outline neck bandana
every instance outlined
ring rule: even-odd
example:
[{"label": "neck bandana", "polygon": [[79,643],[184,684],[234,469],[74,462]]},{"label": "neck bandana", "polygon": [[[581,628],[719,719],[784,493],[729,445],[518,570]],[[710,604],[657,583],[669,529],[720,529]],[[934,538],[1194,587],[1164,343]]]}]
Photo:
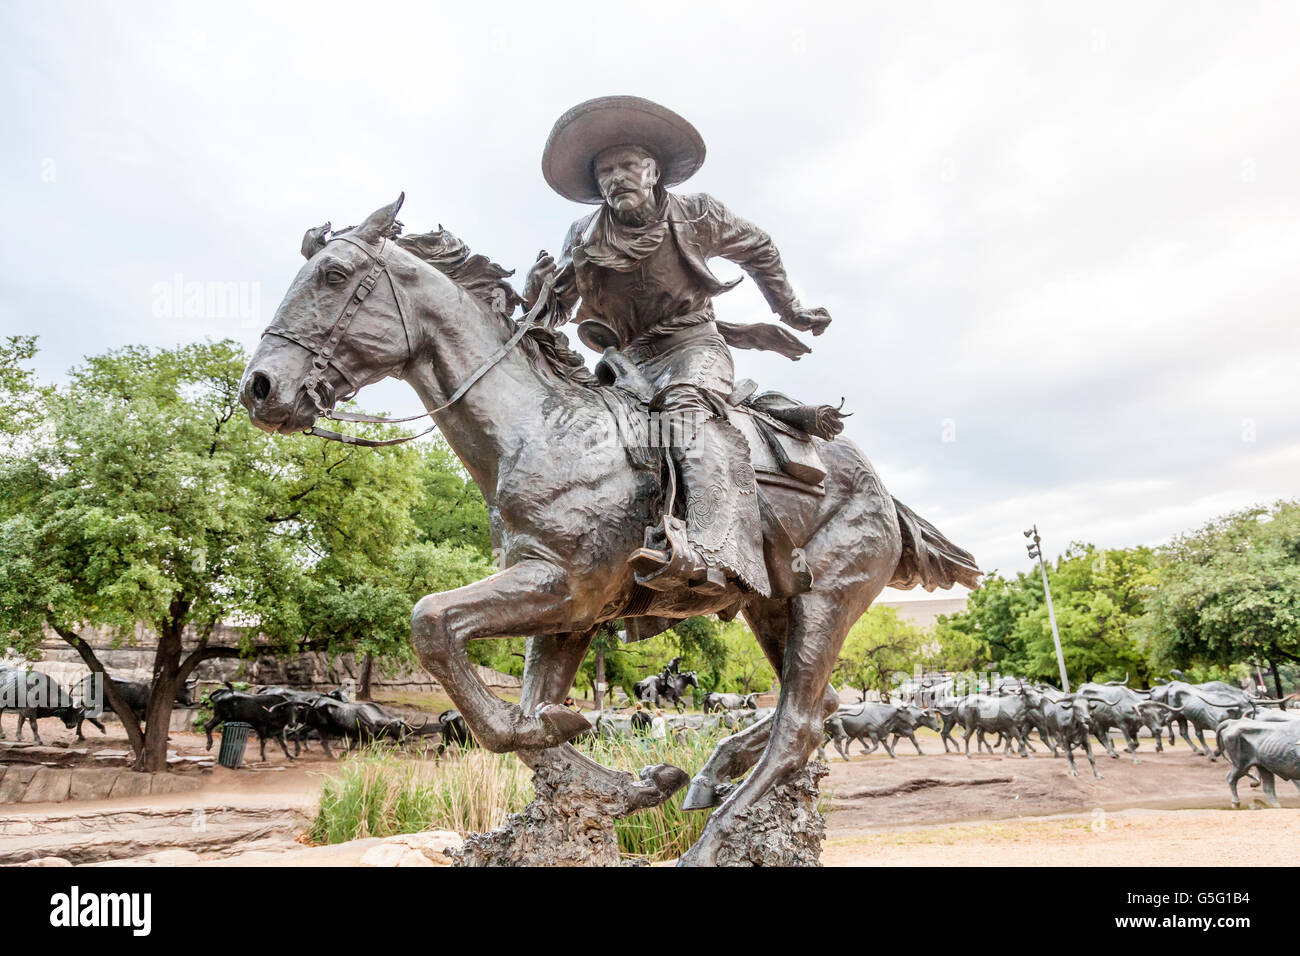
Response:
[{"label": "neck bandana", "polygon": [[660,200],[651,221],[641,225],[624,223],[615,217],[608,205],[603,205],[594,225],[584,251],[588,261],[595,265],[621,272],[631,271],[639,266],[640,262],[658,249],[667,234],[668,224],[666,216],[667,198],[666,193]]}]

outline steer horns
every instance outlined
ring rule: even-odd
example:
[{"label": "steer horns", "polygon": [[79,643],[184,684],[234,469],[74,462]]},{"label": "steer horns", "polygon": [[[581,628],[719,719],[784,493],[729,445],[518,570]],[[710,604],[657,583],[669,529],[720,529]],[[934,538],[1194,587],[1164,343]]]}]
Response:
[{"label": "steer horns", "polygon": [[1135,705],[1137,710],[1141,710],[1148,707],[1156,707],[1163,708],[1173,713],[1182,713],[1185,705],[1176,707],[1157,701],[1145,701]]}]

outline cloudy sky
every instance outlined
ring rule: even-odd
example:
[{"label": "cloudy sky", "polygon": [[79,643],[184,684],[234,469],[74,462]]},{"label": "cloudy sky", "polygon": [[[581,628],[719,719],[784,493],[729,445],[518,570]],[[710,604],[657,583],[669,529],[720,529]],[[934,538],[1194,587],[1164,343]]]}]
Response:
[{"label": "cloudy sky", "polygon": [[[447,227],[522,276],[540,248],[556,251],[569,221],[584,210],[551,193],[539,174],[540,147],[557,115],[593,95],[637,93],[681,111],[706,137],[709,160],[687,188],[708,191],[773,234],[804,303],[829,307],[836,321],[801,362],[740,352],[737,373],[811,401],[848,401],[850,436],[868,452],[890,491],[1004,574],[1027,566],[1020,530],[1037,521],[1051,555],[1078,539],[1109,547],[1157,543],[1231,509],[1297,495],[1300,472],[1300,122],[1300,6],[1279,3],[849,4],[520,4],[274,3],[53,3],[4,5],[4,148],[0,153],[5,228],[0,233],[0,334],[41,334],[40,373],[56,380],[85,355],[133,343],[160,345],[231,336],[252,347],[301,262],[297,249],[306,226],[352,223],[405,189],[407,228]],[[243,314],[214,315],[168,302],[168,290],[191,283],[241,283]],[[738,322],[768,318],[760,295],[748,282],[717,301],[720,317]],[[413,395],[396,383],[377,387],[366,404],[393,412],[419,410]]]}]

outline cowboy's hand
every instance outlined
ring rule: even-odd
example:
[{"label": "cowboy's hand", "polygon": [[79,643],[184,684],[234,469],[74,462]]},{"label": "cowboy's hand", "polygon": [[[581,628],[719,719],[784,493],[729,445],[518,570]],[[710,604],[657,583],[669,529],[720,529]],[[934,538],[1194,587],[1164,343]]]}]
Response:
[{"label": "cowboy's hand", "polygon": [[813,335],[820,335],[828,327],[832,320],[828,310],[822,307],[812,308],[804,308],[800,307],[784,320],[790,326],[801,331],[811,331]]},{"label": "cowboy's hand", "polygon": [[543,285],[547,279],[553,279],[557,271],[557,267],[554,259],[546,250],[542,250],[528,273],[522,298],[527,306],[531,308],[541,291]]}]

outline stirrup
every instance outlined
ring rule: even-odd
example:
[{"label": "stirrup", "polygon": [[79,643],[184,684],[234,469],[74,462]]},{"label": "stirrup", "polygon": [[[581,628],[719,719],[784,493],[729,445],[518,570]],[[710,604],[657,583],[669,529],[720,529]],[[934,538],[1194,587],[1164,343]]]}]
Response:
[{"label": "stirrup", "polygon": [[638,548],[626,561],[634,570],[637,583],[652,590],[669,591],[685,587],[705,595],[721,594],[727,587],[727,578],[721,570],[709,566],[701,559],[687,540],[685,525],[680,519],[666,515],[662,526],[669,546],[667,550],[648,547]]}]

